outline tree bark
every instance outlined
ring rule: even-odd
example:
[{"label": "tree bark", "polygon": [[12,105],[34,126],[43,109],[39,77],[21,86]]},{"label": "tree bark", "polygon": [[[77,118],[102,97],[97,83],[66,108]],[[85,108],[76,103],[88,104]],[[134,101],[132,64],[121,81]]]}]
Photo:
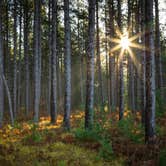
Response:
[{"label": "tree bark", "polygon": [[[145,122],[145,115],[146,99],[146,87],[145,83],[146,77],[145,72],[146,74],[146,57],[145,52],[146,51],[142,50],[141,63],[141,121],[144,126]],[[145,5],[145,1],[144,0],[140,0],[141,2],[140,1],[141,5],[141,31],[144,32],[145,30],[145,7],[144,9]],[[141,39],[141,44],[144,45],[145,45],[145,35],[143,32]]]},{"label": "tree bark", "polygon": [[160,32],[159,17],[159,13],[158,0],[154,0],[155,4],[155,60],[156,64],[155,62],[156,66],[156,88],[160,89],[160,91],[163,85],[162,72],[161,56],[161,52],[160,37]]},{"label": "tree bark", "polygon": [[[2,0],[1,2],[0,0],[0,77],[1,75],[1,78],[4,73],[4,59],[3,55],[4,57],[3,53],[4,55],[3,50],[4,50],[3,47],[3,43],[2,28],[2,19],[3,5],[4,5]],[[0,128],[2,127],[3,121],[4,103],[4,88],[3,81],[4,80],[0,79]]]},{"label": "tree bark", "polygon": [[14,18],[14,23],[13,27],[14,37],[13,35],[14,43],[14,65],[13,80],[13,104],[14,118],[16,118],[17,106],[17,2],[18,1],[14,0],[14,14],[13,12]]},{"label": "tree bark", "polygon": [[146,27],[145,44],[147,49],[148,47],[148,50],[146,50],[146,101],[145,120],[145,140],[147,143],[151,143],[154,141],[155,137],[155,66],[154,47],[154,38],[153,33],[154,29],[153,22],[153,2],[150,0],[145,0],[145,17]]},{"label": "tree bark", "polygon": [[[119,119],[120,121],[123,117],[124,107],[124,87],[123,72],[123,54],[122,57],[119,62]],[[122,16],[121,11],[121,0],[118,0],[118,25],[120,30],[122,29],[121,26],[121,20]]]},{"label": "tree bark", "polygon": [[88,34],[88,40],[87,57],[87,75],[86,92],[86,99],[85,116],[85,128],[88,129],[92,129],[93,125],[93,115],[94,97],[94,55],[95,51],[94,46],[95,28],[95,8],[96,0],[89,0],[89,17]]},{"label": "tree bark", "polygon": [[29,34],[29,30],[27,29],[29,29],[28,18],[28,2],[29,1],[25,0],[24,5],[24,49],[25,65],[25,83],[26,87],[25,92],[25,104],[26,114],[28,114],[30,107],[30,100],[29,102],[30,98],[30,80],[29,65],[29,52],[28,54],[29,48],[29,42],[28,38]]},{"label": "tree bark", "polygon": [[71,103],[71,35],[70,24],[69,7],[69,0],[64,0],[64,10],[65,16],[64,14],[65,30],[65,45],[64,58],[65,76],[65,100],[64,107],[65,105],[64,112],[64,126],[68,131],[70,128],[70,121]]},{"label": "tree bark", "polygon": [[41,1],[39,0],[35,0],[34,3],[35,10],[34,17],[34,68],[35,84],[35,92],[34,97],[35,95],[34,108],[34,121],[37,122],[39,121],[39,114],[40,98],[40,89],[41,73],[41,42],[41,37],[40,30],[41,32],[40,25],[40,15],[41,5]]},{"label": "tree bark", "polygon": [[96,46],[97,62],[98,71],[99,85],[99,96],[100,94],[99,99],[101,100],[99,100],[102,106],[104,105],[104,101],[103,90],[103,85],[102,74],[101,65],[100,50],[100,39],[99,34],[100,36],[99,31],[99,10],[98,6],[99,4],[98,0],[96,0]]},{"label": "tree bark", "polygon": [[56,37],[57,39],[56,33],[57,35],[56,30],[57,32],[56,27],[57,10],[57,0],[53,0],[52,3],[52,53],[51,62],[52,60],[51,67],[51,90],[52,88],[51,93],[51,111],[50,109],[51,117],[51,123],[55,123],[56,122],[57,110],[57,69],[56,71],[57,67],[56,61],[57,59],[57,42]]}]

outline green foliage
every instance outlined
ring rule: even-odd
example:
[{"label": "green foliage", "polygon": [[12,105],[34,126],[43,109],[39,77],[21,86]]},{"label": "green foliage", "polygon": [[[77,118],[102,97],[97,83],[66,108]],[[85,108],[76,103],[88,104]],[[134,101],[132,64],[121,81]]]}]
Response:
[{"label": "green foliage", "polygon": [[113,155],[113,151],[112,146],[110,141],[106,139],[102,139],[100,142],[101,146],[99,151],[99,155],[105,159],[111,159],[112,155]]},{"label": "green foliage", "polygon": [[165,166],[166,164],[166,149],[165,149],[161,151],[159,155],[159,166]]},{"label": "green foliage", "polygon": [[107,120],[107,114],[104,109],[104,106],[101,106],[99,110],[101,111],[99,111],[97,110],[95,114],[95,119],[93,129],[89,130],[85,130],[83,126],[80,126],[82,127],[76,129],[74,132],[75,137],[79,140],[87,142],[85,141],[87,141],[95,143],[95,142],[99,144],[100,145],[99,150],[99,157],[104,159],[109,160],[112,158],[113,154],[112,145],[110,139],[109,140],[110,135],[108,134],[111,134],[107,132],[106,129],[105,125]]},{"label": "green foliage", "polygon": [[20,123],[15,120],[14,122],[14,126],[13,127],[20,130],[22,127]]},{"label": "green foliage", "polygon": [[74,132],[76,138],[82,141],[97,141],[101,138],[98,132],[99,131],[93,130],[95,129],[91,130],[85,130],[82,128],[77,128]]},{"label": "green foliage", "polygon": [[42,139],[42,135],[40,131],[39,133],[38,126],[37,124],[33,124],[31,130],[31,134],[26,136],[24,139],[25,142],[27,142],[31,140],[32,141],[35,143],[37,143],[41,142],[43,138]]},{"label": "green foliage", "polygon": [[135,123],[133,118],[130,116],[126,116],[128,117],[125,117],[121,120],[118,122],[118,126],[119,128],[121,133],[125,136],[132,140],[133,142],[138,143],[143,143],[144,137],[144,130],[141,124],[137,124]]},{"label": "green foliage", "polygon": [[160,90],[156,90],[156,116],[158,117],[162,117],[164,114],[165,113],[164,108],[164,100],[161,94],[161,90],[164,90],[162,89]]},{"label": "green foliage", "polygon": [[66,161],[60,161],[60,163],[59,161],[57,165],[60,166],[66,166],[66,164],[67,166]]}]

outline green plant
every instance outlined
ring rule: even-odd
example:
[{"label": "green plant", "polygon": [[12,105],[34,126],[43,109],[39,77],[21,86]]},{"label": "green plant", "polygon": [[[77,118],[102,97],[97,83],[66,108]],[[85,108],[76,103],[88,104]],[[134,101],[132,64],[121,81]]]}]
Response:
[{"label": "green plant", "polygon": [[93,129],[94,130],[86,130],[82,128],[77,128],[74,132],[75,137],[80,140],[83,141],[96,141],[100,139],[100,137],[97,131]]},{"label": "green plant", "polygon": [[110,159],[112,157],[113,153],[112,145],[110,141],[106,139],[102,139],[100,142],[101,146],[99,150],[99,154],[101,158],[102,157],[106,159]]},{"label": "green plant", "polygon": [[126,117],[118,122],[118,127],[121,133],[125,136],[132,140],[133,142],[137,143],[141,143],[143,142],[144,134],[144,130],[141,124],[139,124],[135,123],[133,118],[131,116],[127,116],[129,117]]},{"label": "green plant", "polygon": [[159,155],[159,166],[165,166],[166,164],[166,149],[165,149],[161,151]]},{"label": "green plant", "polygon": [[66,166],[66,164],[67,166],[66,161],[60,161],[59,163],[58,161],[58,166]]},{"label": "green plant", "polygon": [[15,119],[14,124],[14,126],[13,127],[17,129],[21,129],[22,128],[20,123],[18,123]]},{"label": "green plant", "polygon": [[162,90],[164,89],[158,90],[160,89],[156,90],[156,116],[158,117],[162,117],[164,114],[165,113],[164,108],[164,100],[161,94],[161,90]]},{"label": "green plant", "polygon": [[25,142],[29,142],[30,140],[34,142],[35,143],[37,143],[41,142],[43,138],[42,139],[42,134],[40,133],[38,129],[38,125],[37,124],[33,124],[31,130],[31,134],[26,136],[24,139]]}]

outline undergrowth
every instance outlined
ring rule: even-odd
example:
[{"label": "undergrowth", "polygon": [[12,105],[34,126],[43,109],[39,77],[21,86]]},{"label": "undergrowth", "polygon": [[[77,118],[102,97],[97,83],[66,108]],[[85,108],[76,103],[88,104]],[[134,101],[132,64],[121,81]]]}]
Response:
[{"label": "undergrowth", "polygon": [[140,123],[136,123],[134,120],[134,118],[130,115],[126,117],[125,117],[121,120],[118,122],[118,127],[121,133],[125,136],[131,140],[135,143],[143,143],[144,139],[144,129]]}]

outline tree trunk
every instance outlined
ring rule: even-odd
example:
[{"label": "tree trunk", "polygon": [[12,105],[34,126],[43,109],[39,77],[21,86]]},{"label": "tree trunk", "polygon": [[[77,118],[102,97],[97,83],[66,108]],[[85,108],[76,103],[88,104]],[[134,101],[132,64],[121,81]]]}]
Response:
[{"label": "tree trunk", "polygon": [[41,1],[39,0],[35,0],[34,3],[35,10],[34,17],[34,68],[35,84],[35,92],[34,111],[34,121],[37,122],[39,121],[39,114],[40,98],[40,88],[41,70],[41,45],[40,26],[40,15],[41,5]]},{"label": "tree trunk", "polygon": [[29,103],[30,97],[30,93],[29,95],[30,89],[30,81],[29,66],[29,52],[28,54],[29,48],[29,42],[28,38],[29,34],[29,30],[27,29],[29,29],[28,18],[28,2],[29,1],[25,0],[24,7],[24,49],[25,65],[25,86],[26,84],[25,88],[26,86],[25,95],[25,104],[26,114],[28,114],[30,107],[30,101]]},{"label": "tree trunk", "polygon": [[65,105],[64,112],[64,126],[67,130],[70,129],[70,120],[71,102],[71,35],[70,24],[69,7],[69,0],[64,0],[64,10],[65,16],[64,14],[65,30],[65,49],[64,56],[65,77],[65,100],[64,107]]},{"label": "tree trunk", "polygon": [[14,116],[16,119],[17,104],[17,4],[16,0],[14,0],[14,25],[13,29],[14,35],[13,37],[14,41],[14,66],[13,81],[14,81],[13,84],[13,106]]},{"label": "tree trunk", "polygon": [[[115,108],[115,54],[111,52],[109,55],[109,72],[110,86],[109,84],[110,88],[108,89],[110,89],[109,94],[110,92],[110,98],[111,110],[114,110]],[[110,38],[113,38],[114,36],[114,17],[113,19],[114,15],[114,2],[115,1],[111,0],[109,2],[109,17],[110,25],[109,23],[110,31]],[[110,49],[113,48],[113,44],[114,46],[113,42],[110,42]]]},{"label": "tree trunk", "polygon": [[88,34],[88,41],[87,58],[87,72],[86,95],[86,99],[85,116],[85,128],[88,129],[92,129],[93,125],[93,115],[94,97],[94,56],[95,50],[94,46],[95,28],[95,8],[96,0],[89,0],[89,17]]},{"label": "tree trunk", "polygon": [[20,0],[20,11],[19,26],[19,54],[18,69],[18,93],[17,106],[17,110],[21,109],[20,108],[21,100],[21,95],[20,97],[21,93],[21,53],[22,39],[22,4]]},{"label": "tree trunk", "polygon": [[51,4],[52,0],[49,0],[48,9],[49,10],[48,13],[48,25],[49,23],[48,28],[49,28],[48,37],[48,44],[49,48],[48,55],[48,65],[49,63],[48,70],[48,101],[47,106],[48,112],[50,115],[51,110],[50,112],[51,108],[50,109],[51,101],[51,53],[52,55],[51,46],[51,28],[52,30],[51,21],[51,11],[52,13],[51,9],[52,3]]},{"label": "tree trunk", "polygon": [[98,71],[99,83],[99,96],[100,94],[99,99],[101,100],[99,100],[102,106],[104,105],[104,100],[103,91],[103,87],[102,74],[101,65],[100,50],[100,44],[99,29],[99,11],[98,7],[99,3],[98,0],[96,0],[96,46],[97,62]]},{"label": "tree trunk", "polygon": [[148,50],[146,50],[146,101],[145,120],[145,140],[146,142],[151,143],[154,141],[155,137],[155,66],[154,47],[154,38],[153,33],[154,29],[153,24],[153,2],[150,0],[145,0],[145,17],[146,27],[145,44],[147,49],[148,47]]},{"label": "tree trunk", "polygon": [[[3,5],[4,5],[2,0],[1,2],[0,0],[0,77],[1,75],[1,78],[4,73],[4,64],[3,60],[4,62],[3,47],[3,43],[2,28],[2,19]],[[4,88],[3,81],[4,80],[0,79],[0,128],[2,127],[3,121],[4,103]]]},{"label": "tree trunk", "polygon": [[[120,121],[123,117],[124,107],[124,87],[123,72],[123,56],[122,54],[122,58],[119,58],[119,119]],[[121,17],[122,19],[121,10],[121,0],[118,0],[118,25],[120,30],[122,29],[121,26]]]},{"label": "tree trunk", "polygon": [[[78,47],[79,51],[78,51],[80,55],[80,59],[79,57],[80,61],[80,90],[81,104],[85,103],[84,102],[84,98],[83,85],[83,59],[82,50],[80,38],[80,20],[78,15],[78,22],[77,26],[78,30]],[[79,11],[80,10],[79,5],[80,1],[78,0],[77,1],[77,10]]]},{"label": "tree trunk", "polygon": [[160,33],[159,18],[159,13],[158,0],[154,0],[155,4],[155,60],[156,64],[155,62],[156,66],[156,88],[160,89],[160,91],[163,85],[162,72],[161,56],[161,52],[160,39]]},{"label": "tree trunk", "polygon": [[[145,115],[146,99],[146,91],[145,78],[146,68],[145,64],[146,66],[146,61],[145,56],[146,58],[145,52],[146,51],[142,50],[141,63],[141,121],[144,126],[145,122]],[[145,10],[144,5],[145,7],[145,2],[144,0],[140,0],[141,6],[141,31],[144,32],[145,30]],[[144,45],[145,45],[145,35],[143,34],[142,33],[141,42],[142,40],[141,44]]]},{"label": "tree trunk", "polygon": [[57,42],[56,37],[57,39],[56,32],[56,26],[57,10],[57,0],[53,0],[52,3],[52,52],[51,56],[52,54],[51,61],[52,61],[51,66],[51,90],[52,88],[51,93],[51,111],[50,109],[51,117],[51,123],[55,123],[56,122],[57,110],[57,75],[56,71],[57,67],[56,61],[57,59]]},{"label": "tree trunk", "polygon": [[106,71],[106,94],[107,98],[106,101],[108,101],[108,109],[110,112],[110,86],[109,71],[109,58],[108,43],[108,39],[107,35],[108,31],[108,27],[107,18],[108,20],[107,15],[108,15],[107,12],[107,4],[108,6],[107,0],[105,0],[105,46],[106,60],[106,69],[105,67]]}]

